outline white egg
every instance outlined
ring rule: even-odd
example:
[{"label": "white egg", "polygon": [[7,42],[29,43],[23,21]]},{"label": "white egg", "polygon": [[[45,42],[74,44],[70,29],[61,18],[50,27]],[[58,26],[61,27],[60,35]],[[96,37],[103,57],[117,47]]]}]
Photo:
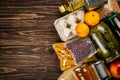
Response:
[{"label": "white egg", "polygon": [[64,30],[64,36],[68,37],[71,30],[67,28],[65,29]]},{"label": "white egg", "polygon": [[79,11],[76,16],[76,17],[78,20],[83,22],[84,20],[84,11]]},{"label": "white egg", "polygon": [[69,24],[71,24],[75,23],[76,19],[74,15],[70,15],[67,17],[67,21],[65,21]]},{"label": "white egg", "polygon": [[60,27],[64,28],[65,27],[67,26],[66,20],[65,19],[61,19],[59,22]]},{"label": "white egg", "polygon": [[71,29],[76,29],[74,28],[78,25],[75,23],[71,25]]}]

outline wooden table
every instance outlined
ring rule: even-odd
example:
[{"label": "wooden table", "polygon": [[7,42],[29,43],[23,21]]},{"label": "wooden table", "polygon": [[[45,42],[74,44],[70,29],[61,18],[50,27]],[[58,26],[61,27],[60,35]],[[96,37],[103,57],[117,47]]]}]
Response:
[{"label": "wooden table", "polygon": [[53,49],[52,46],[53,43],[60,41],[60,40],[59,36],[58,36],[53,24],[54,20],[60,17],[60,14],[58,10],[58,5],[62,5],[61,0],[0,0],[0,80],[49,80],[56,80],[61,73],[60,69],[59,68],[59,62],[56,55],[55,54]]},{"label": "wooden table", "polygon": [[52,44],[61,41],[55,29],[53,24],[56,19],[61,17],[61,15],[58,10],[58,6],[62,4],[62,0],[0,0],[0,80],[57,80],[58,76],[62,73],[59,68],[59,61],[52,47]]}]

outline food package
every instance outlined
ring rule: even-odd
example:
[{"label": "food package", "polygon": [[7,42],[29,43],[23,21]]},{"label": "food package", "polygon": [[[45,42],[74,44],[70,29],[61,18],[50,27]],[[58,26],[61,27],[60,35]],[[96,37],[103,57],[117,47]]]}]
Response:
[{"label": "food package", "polygon": [[53,45],[53,47],[60,61],[60,67],[62,71],[66,70],[78,64],[84,60],[84,59],[92,56],[96,53],[97,53],[97,52],[94,46],[89,38],[89,37],[85,38],[76,38],[72,40],[66,42],[56,43]]},{"label": "food package", "polygon": [[53,46],[54,49],[60,61],[60,69],[63,71],[72,67],[75,66],[74,60],[73,60],[71,52],[67,50],[65,46],[64,47],[64,43],[55,43]]},{"label": "food package", "polygon": [[56,20],[55,19],[54,25],[58,33],[58,34],[60,37],[62,41],[66,41],[71,39],[75,37],[76,37],[75,26],[76,28],[77,23],[82,22],[84,21],[85,7],[84,9],[83,7],[79,9],[69,14],[68,14],[65,16]]},{"label": "food package", "polygon": [[108,3],[104,5],[104,6],[97,10],[99,13],[101,17],[101,19],[102,19],[106,17],[112,12],[120,13],[120,8],[118,4],[117,0],[108,0]]},{"label": "food package", "polygon": [[93,55],[97,53],[97,52],[89,37],[84,37],[86,38],[76,38],[67,42],[65,42],[66,47],[72,54],[74,60],[77,65],[78,63],[83,61],[84,59]]},{"label": "food package", "polygon": [[86,63],[88,63],[92,61],[96,61],[98,59],[94,56],[91,56],[91,57],[84,59],[83,62],[82,62],[75,66],[65,71],[61,74],[57,80],[78,80],[75,75],[75,74],[74,70],[79,67],[85,64]]},{"label": "food package", "polygon": [[78,79],[75,80],[106,80],[110,79],[111,76],[108,70],[103,61],[94,61],[96,62],[92,62],[89,64],[85,64],[79,67],[74,70],[75,72],[74,76]]}]

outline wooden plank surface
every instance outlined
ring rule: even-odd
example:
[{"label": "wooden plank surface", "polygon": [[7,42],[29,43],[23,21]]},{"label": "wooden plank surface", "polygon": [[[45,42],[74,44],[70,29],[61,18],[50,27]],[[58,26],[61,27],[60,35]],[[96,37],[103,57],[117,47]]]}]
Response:
[{"label": "wooden plank surface", "polygon": [[58,76],[62,73],[59,68],[59,61],[52,47],[52,44],[61,41],[55,29],[53,24],[56,19],[61,17],[61,15],[58,10],[58,6],[62,4],[62,0],[0,0],[0,80],[57,80]]},{"label": "wooden plank surface", "polygon": [[60,69],[59,68],[59,62],[52,48],[52,44],[56,42],[60,41],[60,40],[55,29],[53,24],[54,20],[60,17],[60,14],[57,7],[58,7],[58,5],[62,4],[61,0],[0,0],[0,80],[56,80],[61,73]]}]

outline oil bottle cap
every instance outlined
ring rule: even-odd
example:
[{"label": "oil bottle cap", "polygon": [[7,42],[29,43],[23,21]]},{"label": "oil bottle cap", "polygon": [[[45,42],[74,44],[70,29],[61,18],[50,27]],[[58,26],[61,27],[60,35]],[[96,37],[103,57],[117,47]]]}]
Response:
[{"label": "oil bottle cap", "polygon": [[66,10],[64,6],[65,5],[62,5],[58,7],[61,13],[64,13]]},{"label": "oil bottle cap", "polygon": [[117,13],[112,14],[109,18],[108,16],[108,20],[110,20],[120,15]]}]

